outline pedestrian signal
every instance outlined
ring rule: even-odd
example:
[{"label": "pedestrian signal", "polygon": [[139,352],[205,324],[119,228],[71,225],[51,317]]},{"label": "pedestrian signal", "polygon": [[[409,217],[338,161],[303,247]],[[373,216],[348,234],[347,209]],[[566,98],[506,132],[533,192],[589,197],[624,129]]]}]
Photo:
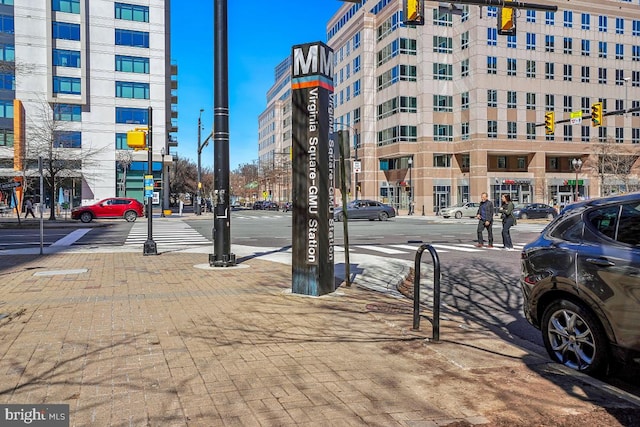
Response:
[{"label": "pedestrian signal", "polygon": [[555,121],[554,116],[555,116],[554,112],[546,112],[545,115],[545,134],[548,135],[554,134],[555,130]]},{"label": "pedestrian signal", "polygon": [[403,0],[403,24],[408,25],[424,25],[424,0]]},{"label": "pedestrian signal", "polygon": [[601,126],[603,122],[603,117],[602,102],[598,102],[591,105],[591,116],[592,126],[595,127]]},{"label": "pedestrian signal", "polygon": [[146,149],[146,132],[139,130],[132,131],[127,131],[127,143],[128,147],[137,150],[142,150]]}]

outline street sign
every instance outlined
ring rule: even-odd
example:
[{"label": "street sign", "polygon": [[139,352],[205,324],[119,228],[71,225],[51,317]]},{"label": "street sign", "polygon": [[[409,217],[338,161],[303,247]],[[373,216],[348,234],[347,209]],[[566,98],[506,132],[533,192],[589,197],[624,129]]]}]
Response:
[{"label": "street sign", "polygon": [[21,183],[16,181],[11,181],[13,182],[8,182],[0,184],[0,190],[6,190],[16,188],[21,186]]},{"label": "street sign", "polygon": [[354,173],[361,173],[361,161],[354,161],[353,164],[353,169]]},{"label": "street sign", "polygon": [[579,111],[575,112],[571,112],[570,115],[570,123],[573,125],[580,125],[582,122],[582,111]]},{"label": "street sign", "polygon": [[153,175],[145,175],[144,178],[144,182],[145,198],[148,198],[153,197],[154,184]]}]

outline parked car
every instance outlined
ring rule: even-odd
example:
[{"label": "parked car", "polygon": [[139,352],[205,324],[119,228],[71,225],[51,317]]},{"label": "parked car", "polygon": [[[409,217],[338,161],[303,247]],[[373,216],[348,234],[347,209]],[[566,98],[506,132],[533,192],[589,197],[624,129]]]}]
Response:
[{"label": "parked car", "polygon": [[552,219],[556,217],[558,213],[555,208],[546,204],[534,203],[529,204],[519,204],[514,207],[513,214],[516,218],[521,219],[532,219],[541,218]]},{"label": "parked car", "polygon": [[267,201],[263,202],[263,207],[262,209],[266,210],[277,211],[279,210],[279,206],[276,202],[270,201]]},{"label": "parked car", "polygon": [[480,204],[475,202],[469,202],[465,203],[461,203],[454,206],[448,207],[440,210],[440,215],[444,217],[444,218],[448,218],[452,216],[458,219],[465,217],[475,218],[477,214]]},{"label": "parked car", "polygon": [[259,200],[259,201],[254,202],[252,209],[255,210],[263,210],[264,208],[264,201]]},{"label": "parked car", "polygon": [[585,201],[567,206],[556,219],[549,224],[535,241],[526,245],[522,253],[522,270],[520,282],[524,297],[524,313],[528,321],[541,330],[546,349],[552,359],[568,367],[588,373],[596,373],[605,369],[613,361],[627,362],[640,360],[640,260],[640,192],[626,195]]},{"label": "parked car", "polygon": [[[394,208],[386,204],[371,200],[356,200],[348,203],[347,206],[347,214],[348,220],[355,219],[367,219],[371,221],[376,220],[385,221],[389,218],[395,217],[396,213]],[[339,206],[334,209],[334,221],[343,221],[344,217],[342,206]]]},{"label": "parked car", "polygon": [[123,218],[129,222],[133,222],[139,217],[144,216],[144,205],[137,200],[132,198],[108,198],[91,205],[77,207],[72,210],[71,215],[72,219],[79,220],[85,223],[91,222],[95,218]]}]

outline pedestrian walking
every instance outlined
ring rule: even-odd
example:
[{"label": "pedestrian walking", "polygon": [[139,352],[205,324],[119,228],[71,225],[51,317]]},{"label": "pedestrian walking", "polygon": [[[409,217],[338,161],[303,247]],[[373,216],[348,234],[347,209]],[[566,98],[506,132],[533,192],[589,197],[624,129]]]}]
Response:
[{"label": "pedestrian walking", "polygon": [[31,198],[27,198],[25,204],[25,219],[27,218],[30,213],[32,217],[35,218],[35,215],[33,211],[33,204],[31,200]]},{"label": "pedestrian walking", "polygon": [[509,251],[514,250],[512,240],[510,234],[510,228],[515,225],[516,222],[514,214],[513,216],[514,205],[509,194],[503,194],[501,200],[502,198],[502,203],[499,209],[499,213],[501,213],[502,223],[502,233],[503,245],[504,249]]},{"label": "pedestrian walking", "polygon": [[477,247],[483,247],[484,243],[483,234],[485,228],[488,233],[488,248],[493,248],[493,233],[492,229],[494,212],[494,207],[492,202],[488,198],[488,194],[484,191],[481,195],[481,202],[476,217],[479,221],[477,229]]}]

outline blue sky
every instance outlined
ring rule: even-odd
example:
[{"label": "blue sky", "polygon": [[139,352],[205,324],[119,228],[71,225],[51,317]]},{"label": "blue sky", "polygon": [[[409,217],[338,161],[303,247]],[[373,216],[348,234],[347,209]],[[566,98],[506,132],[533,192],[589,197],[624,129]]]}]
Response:
[{"label": "blue sky", "polygon": [[[256,1],[228,0],[229,77],[230,135],[230,166],[232,171],[240,164],[257,160],[258,116],[266,107],[266,92],[273,83],[275,66],[289,55],[293,45],[318,41],[326,42],[326,23],[343,3],[337,0],[309,0],[297,2],[290,0],[276,0]],[[197,124],[200,108],[205,110],[202,114],[202,141],[211,131],[213,116],[213,0],[199,0],[195,1],[175,0],[171,3],[172,47],[172,60],[178,64],[178,155],[197,161]],[[212,141],[201,153],[202,167],[213,167],[213,145]]]}]

